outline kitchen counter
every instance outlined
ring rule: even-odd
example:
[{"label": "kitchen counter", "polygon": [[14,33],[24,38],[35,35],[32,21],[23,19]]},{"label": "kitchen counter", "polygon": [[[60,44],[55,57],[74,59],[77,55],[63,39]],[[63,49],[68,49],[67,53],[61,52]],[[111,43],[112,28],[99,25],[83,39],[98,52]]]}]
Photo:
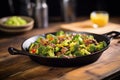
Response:
[{"label": "kitchen counter", "polygon": [[[60,23],[51,23],[48,28],[44,29],[33,29],[30,31],[24,33],[16,34],[15,34],[0,32],[1,33],[0,38],[0,80],[99,80],[103,79],[108,80],[108,79],[115,80],[113,79],[117,80],[113,77],[117,77],[120,76],[120,38],[112,40],[109,48],[104,52],[103,53],[101,57],[95,62],[87,65],[74,67],[59,67],[45,66],[37,63],[31,60],[28,56],[20,55],[10,55],[8,51],[8,47],[14,47],[20,50],[21,50],[21,46],[22,42],[30,37],[40,34],[46,33],[53,32],[60,30],[61,30],[60,24],[61,25],[63,25],[63,22],[58,22]],[[119,23],[120,18],[110,18],[110,22],[118,26],[120,26],[120,21]],[[77,21],[83,21],[87,18],[79,20]],[[120,27],[119,28],[120,30]],[[107,30],[106,31],[107,33]]]}]

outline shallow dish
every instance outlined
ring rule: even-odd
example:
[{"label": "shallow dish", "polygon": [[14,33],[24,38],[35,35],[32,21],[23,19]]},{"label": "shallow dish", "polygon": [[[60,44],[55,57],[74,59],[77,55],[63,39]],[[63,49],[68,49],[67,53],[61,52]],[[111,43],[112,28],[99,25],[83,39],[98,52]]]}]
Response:
[{"label": "shallow dish", "polygon": [[[110,39],[113,38],[114,38],[120,35],[120,32],[113,31],[108,33],[107,33],[103,35],[95,34],[96,33],[81,32],[71,32],[73,33],[84,34],[82,33],[89,35],[93,35],[95,39],[99,42],[101,41],[105,41],[107,44],[107,46],[101,50],[88,55],[83,56],[79,56],[72,58],[64,58],[48,57],[43,56],[32,54],[31,55],[28,51],[30,44],[34,42],[34,40],[35,42],[37,38],[41,36],[45,37],[46,35],[47,34],[43,34],[35,36],[34,36],[26,40],[21,44],[21,49],[23,50],[14,49],[16,48],[10,47],[8,49],[9,53],[13,55],[17,55],[16,54],[29,56],[32,60],[40,64],[41,64],[49,66],[53,66],[64,67],[79,66],[80,66],[92,63],[98,60],[99,58],[106,49],[108,49],[110,43]],[[56,33],[51,33],[53,34],[57,33],[55,32]]]},{"label": "shallow dish", "polygon": [[34,19],[30,17],[26,16],[17,16],[20,17],[27,21],[27,24],[24,25],[14,26],[4,24],[4,22],[9,18],[13,16],[8,16],[10,17],[4,17],[0,19],[0,30],[6,32],[14,32],[12,33],[17,32],[23,32],[28,31],[32,29],[34,25]]}]

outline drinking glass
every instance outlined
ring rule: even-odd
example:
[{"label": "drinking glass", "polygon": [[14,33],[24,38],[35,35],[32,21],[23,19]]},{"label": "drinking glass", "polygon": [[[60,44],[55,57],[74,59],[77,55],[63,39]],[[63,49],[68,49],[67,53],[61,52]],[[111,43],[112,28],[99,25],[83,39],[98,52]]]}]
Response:
[{"label": "drinking glass", "polygon": [[94,28],[103,27],[107,25],[109,21],[109,13],[106,11],[93,11],[92,13],[91,11],[90,18],[90,19],[93,24],[93,26]]}]

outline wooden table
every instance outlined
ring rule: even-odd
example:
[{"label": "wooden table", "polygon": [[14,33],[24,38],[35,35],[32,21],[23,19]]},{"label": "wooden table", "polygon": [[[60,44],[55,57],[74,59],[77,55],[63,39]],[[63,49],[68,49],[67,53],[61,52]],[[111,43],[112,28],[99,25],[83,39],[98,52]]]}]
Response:
[{"label": "wooden table", "polygon": [[[59,24],[60,26],[61,24],[62,23],[57,23],[55,24],[51,24],[49,28],[45,29],[34,29],[25,33],[19,34],[9,34],[0,32],[1,36],[0,34],[0,80],[98,80],[112,78],[115,76],[120,75],[120,39],[116,39],[112,40],[110,46],[102,55],[97,61],[88,65],[83,66],[79,67],[56,67],[46,66],[33,62],[28,56],[16,55],[10,55],[7,50],[9,46],[19,49],[21,49],[21,45],[24,40],[35,35],[44,33],[53,32],[60,30]],[[116,20],[117,21],[115,18],[114,21]],[[118,25],[120,25],[119,23]]]}]

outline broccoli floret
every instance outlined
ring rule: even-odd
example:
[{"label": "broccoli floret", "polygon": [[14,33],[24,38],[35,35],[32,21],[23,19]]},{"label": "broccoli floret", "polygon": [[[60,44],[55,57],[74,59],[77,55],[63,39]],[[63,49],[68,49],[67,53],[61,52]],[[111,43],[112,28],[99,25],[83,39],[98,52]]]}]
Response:
[{"label": "broccoli floret", "polygon": [[48,51],[48,55],[51,57],[54,57],[55,56],[54,51],[53,49],[49,49]]},{"label": "broccoli floret", "polygon": [[87,50],[90,52],[95,52],[96,50],[96,45],[94,44],[90,44],[87,46]]},{"label": "broccoli floret", "polygon": [[41,42],[39,41],[46,39],[44,37],[40,36],[36,41],[37,42]]},{"label": "broccoli floret", "polygon": [[96,49],[99,50],[100,50],[107,46],[106,42],[104,41],[101,42],[100,41],[98,45],[97,43]]},{"label": "broccoli floret", "polygon": [[53,43],[57,43],[57,37],[55,35],[51,34],[47,34],[46,37],[47,40]]},{"label": "broccoli floret", "polygon": [[85,55],[92,54],[90,52],[85,49],[81,49],[80,51],[80,55],[84,56]]},{"label": "broccoli floret", "polygon": [[81,36],[78,34],[74,36],[72,40],[78,42],[79,44],[83,44],[83,40]]},{"label": "broccoli floret", "polygon": [[60,36],[65,34],[65,32],[63,31],[58,31],[56,34],[56,36]]},{"label": "broccoli floret", "polygon": [[79,45],[80,49],[84,49],[83,48],[85,49],[86,48],[85,44],[81,44],[83,45]]},{"label": "broccoli floret", "polygon": [[60,51],[60,47],[55,47],[54,50],[56,52]]},{"label": "broccoli floret", "polygon": [[38,53],[45,56],[46,55],[47,55],[46,47],[41,45],[38,50]]},{"label": "broccoli floret", "polygon": [[54,35],[52,34],[47,34],[46,37],[46,39],[50,40],[50,41],[54,39]]},{"label": "broccoli floret", "polygon": [[77,56],[84,56],[92,53],[90,53],[90,52],[85,49],[81,49],[74,52],[76,53],[73,53]]},{"label": "broccoli floret", "polygon": [[75,42],[71,42],[69,46],[70,47],[70,51],[73,52],[78,49],[79,46],[80,45]]},{"label": "broccoli floret", "polygon": [[66,40],[61,43],[63,46],[68,46],[70,41],[68,40]]},{"label": "broccoli floret", "polygon": [[55,56],[54,52],[54,48],[50,46],[46,46],[45,52],[46,51],[48,56],[53,57]]}]

